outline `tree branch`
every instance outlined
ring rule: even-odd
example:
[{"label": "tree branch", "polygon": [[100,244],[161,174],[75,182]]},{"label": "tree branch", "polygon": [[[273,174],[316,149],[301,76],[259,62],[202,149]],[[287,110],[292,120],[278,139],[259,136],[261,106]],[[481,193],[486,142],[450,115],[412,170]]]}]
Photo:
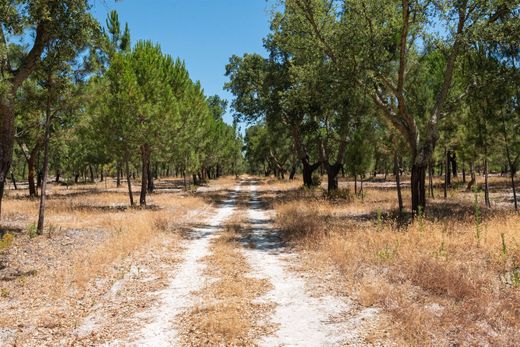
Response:
[{"label": "tree branch", "polygon": [[46,22],[41,21],[43,22],[39,22],[36,28],[36,35],[33,46],[29,52],[25,57],[22,62],[19,68],[14,71],[13,84],[13,89],[16,90],[31,73],[35,69],[36,65],[39,60],[44,49],[47,41],[47,37]]}]

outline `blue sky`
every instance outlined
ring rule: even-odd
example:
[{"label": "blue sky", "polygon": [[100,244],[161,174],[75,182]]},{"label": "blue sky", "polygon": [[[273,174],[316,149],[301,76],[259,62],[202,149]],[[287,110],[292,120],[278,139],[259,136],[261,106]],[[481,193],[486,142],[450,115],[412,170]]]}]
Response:
[{"label": "blue sky", "polygon": [[[201,81],[207,95],[217,94],[229,100],[233,99],[232,95],[222,89],[227,79],[224,75],[227,62],[233,54],[241,55],[245,53],[264,53],[262,41],[269,31],[269,21],[273,0],[125,0],[116,2],[112,0],[93,0],[93,13],[103,26],[109,10],[117,9],[121,23],[128,22],[133,43],[141,39],[149,39],[160,44],[163,52],[185,60],[192,79]],[[225,118],[229,122],[233,121],[229,111]]]}]

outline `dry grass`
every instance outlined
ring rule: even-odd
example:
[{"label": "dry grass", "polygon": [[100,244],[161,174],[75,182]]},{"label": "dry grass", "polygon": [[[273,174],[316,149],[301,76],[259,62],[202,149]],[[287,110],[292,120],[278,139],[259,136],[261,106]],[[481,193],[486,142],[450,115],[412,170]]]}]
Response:
[{"label": "dry grass", "polygon": [[451,210],[452,206],[434,202],[431,219],[420,218],[405,226],[392,218],[395,205],[395,192],[366,186],[366,195],[362,201],[357,198],[348,203],[337,203],[321,198],[321,193],[286,192],[275,206],[277,213],[277,225],[293,244],[306,250],[315,258],[336,265],[345,276],[341,279],[362,305],[381,307],[393,317],[392,331],[396,339],[403,339],[410,345],[514,345],[520,338],[520,252],[519,215],[502,211],[486,211],[481,207],[477,210],[464,204],[471,196],[452,197],[465,211],[460,213]]},{"label": "dry grass", "polygon": [[251,270],[245,258],[240,249],[242,247],[237,239],[244,230],[241,222],[236,218],[227,224],[224,231],[210,245],[211,255],[204,260],[208,265],[206,272],[209,277],[213,278],[199,294],[202,299],[201,304],[185,314],[180,319],[182,325],[184,344],[192,346],[248,346],[255,345],[254,340],[267,333],[269,327],[262,322],[268,314],[272,308],[269,304],[254,303],[254,299],[260,297],[270,289],[270,285],[267,280],[253,278],[247,275]]},{"label": "dry grass", "polygon": [[174,233],[194,221],[210,206],[200,198],[180,193],[158,193],[149,196],[150,209],[128,208],[128,201],[124,189],[102,192],[98,186],[86,188],[82,186],[74,188],[53,187],[46,218],[48,228],[42,237],[31,237],[30,231],[37,215],[37,201],[13,196],[6,199],[3,220],[13,230],[14,240],[9,248],[2,250],[0,260],[6,267],[0,274],[10,273],[9,281],[0,279],[0,290],[4,297],[0,301],[0,310],[4,312],[0,318],[0,327],[40,327],[46,329],[60,329],[59,325],[74,326],[81,318],[81,313],[98,300],[97,296],[109,289],[113,282],[124,276],[126,270],[118,266],[126,258],[139,252],[149,250],[167,233],[169,240],[176,237]]}]

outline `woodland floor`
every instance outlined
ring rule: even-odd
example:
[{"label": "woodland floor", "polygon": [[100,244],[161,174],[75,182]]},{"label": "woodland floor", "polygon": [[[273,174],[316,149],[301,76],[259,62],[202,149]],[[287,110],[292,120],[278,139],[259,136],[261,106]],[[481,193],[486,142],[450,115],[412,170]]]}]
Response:
[{"label": "woodland floor", "polygon": [[239,180],[223,178],[192,191],[181,190],[182,182],[172,179],[159,181],[146,209],[129,207],[124,188],[115,188],[113,182],[68,187],[54,186],[49,200],[48,229],[43,236],[32,236],[32,222],[36,220],[37,201],[24,197],[25,190],[9,191],[4,206],[3,229],[15,237],[0,248],[0,346],[301,346],[514,345],[520,328],[520,279],[519,217],[509,210],[506,180],[494,177],[493,209],[475,208],[472,194],[459,187],[451,189],[449,203],[441,199],[433,199],[429,214],[415,222],[397,216],[394,190],[391,181],[373,180],[364,184],[364,194],[358,197],[352,194],[352,182],[340,184],[344,193],[334,199],[325,198],[321,190],[301,190],[300,182],[244,177]]}]

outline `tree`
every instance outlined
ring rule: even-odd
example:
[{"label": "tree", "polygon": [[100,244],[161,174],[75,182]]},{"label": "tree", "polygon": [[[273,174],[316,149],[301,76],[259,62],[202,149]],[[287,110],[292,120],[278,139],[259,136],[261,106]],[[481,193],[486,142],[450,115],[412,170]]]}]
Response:
[{"label": "tree", "polygon": [[[79,35],[97,30],[98,26],[96,22],[88,12],[89,5],[87,0],[46,0],[26,1],[3,1],[0,5],[0,87],[1,91],[0,95],[0,214],[5,181],[11,165],[15,131],[15,118],[16,96],[17,92],[25,80],[34,72],[42,57],[46,55],[47,48],[59,43],[63,48],[69,43],[73,44]],[[34,33],[34,38],[30,50],[15,59],[12,54],[13,50],[13,42],[18,36],[30,37],[29,33]]]},{"label": "tree", "polygon": [[[345,0],[340,12],[334,1],[322,0],[287,0],[284,4],[308,25],[300,29],[314,34],[315,43],[321,48],[340,70],[352,65],[363,72],[362,77],[357,80],[358,84],[369,87],[370,95],[376,106],[380,108],[386,118],[400,133],[407,142],[412,163],[411,191],[412,195],[412,212],[417,213],[426,207],[425,180],[425,173],[439,137],[438,123],[446,115],[444,107],[449,95],[457,59],[463,53],[468,38],[507,15],[516,5],[512,3],[479,1],[449,1],[439,7],[435,2],[412,1],[404,0],[399,3],[392,1],[369,1]],[[423,29],[435,21],[442,22],[446,28],[446,36],[436,38],[446,57],[442,75],[437,85],[433,86],[434,102],[423,106],[424,113],[413,113],[413,101],[408,92],[418,87],[410,83],[417,65],[421,63],[421,52],[418,42],[420,37],[425,42],[429,41],[431,33]],[[330,22],[330,18],[338,18],[340,25],[336,27],[322,24]]]}]

